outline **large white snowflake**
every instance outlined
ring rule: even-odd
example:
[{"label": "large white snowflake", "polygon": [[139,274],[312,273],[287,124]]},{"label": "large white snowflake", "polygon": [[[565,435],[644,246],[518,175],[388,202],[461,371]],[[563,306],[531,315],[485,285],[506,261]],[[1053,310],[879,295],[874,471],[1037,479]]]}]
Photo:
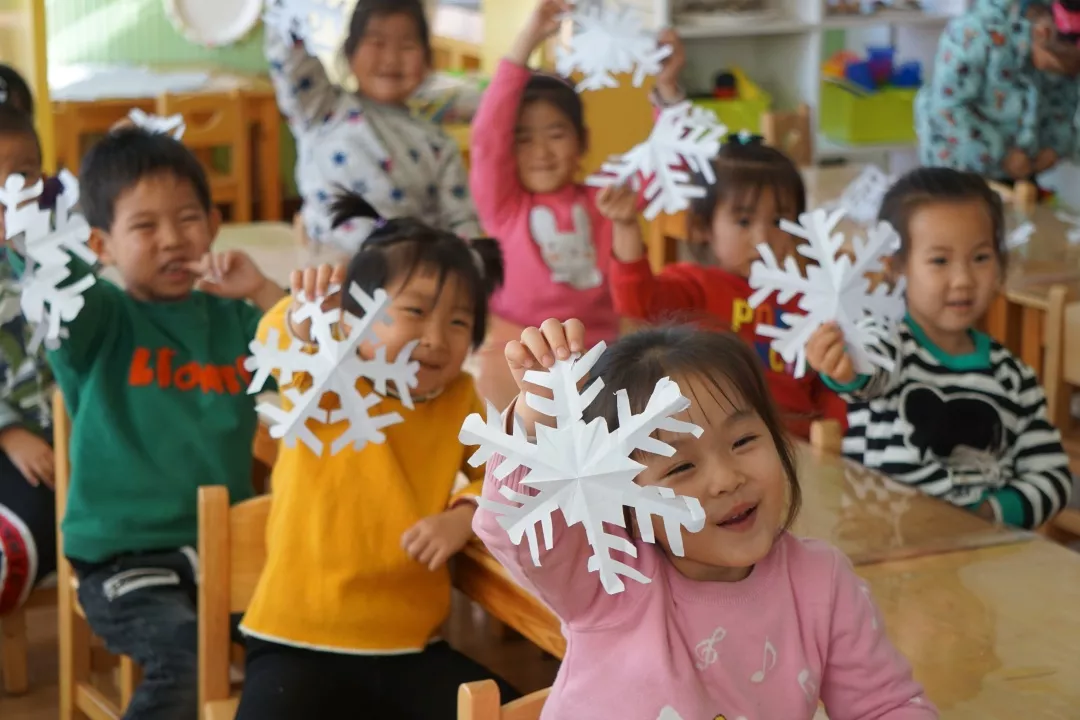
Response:
[{"label": "large white snowflake", "polygon": [[716,182],[711,161],[718,153],[727,129],[713,114],[695,107],[687,101],[662,110],[648,139],[621,156],[614,157],[602,165],[601,174],[591,176],[586,180],[589,185],[600,187],[626,184],[637,185],[639,176],[647,179],[644,195],[648,204],[643,216],[652,221],[660,212],[672,214],[688,209],[691,199],[705,196],[705,188],[695,183],[691,173],[698,173],[709,183]]},{"label": "large white snowflake", "polygon": [[633,86],[640,88],[646,76],[658,74],[663,60],[671,54],[671,47],[659,45],[654,35],[644,30],[639,10],[633,8],[621,7],[607,10],[602,3],[574,13],[570,16],[575,26],[569,49],[558,47],[556,57],[556,70],[567,77],[578,70],[584,77],[577,87],[578,92],[619,87],[615,75],[633,72]]},{"label": "large white snowflake", "polygon": [[268,0],[263,17],[264,24],[286,37],[293,36],[303,41],[308,52],[316,56],[334,51],[336,43],[340,40],[344,25],[346,9],[342,0]]},{"label": "large white snowflake", "polygon": [[824,209],[843,209],[847,217],[863,225],[871,225],[877,220],[880,208],[886,193],[895,179],[874,165],[868,165],[847,185],[837,200],[824,207]]},{"label": "large white snowflake", "polygon": [[35,327],[27,351],[32,354],[43,344],[54,350],[68,333],[63,324],[74,320],[85,304],[82,294],[97,281],[90,273],[75,282],[68,282],[72,272],[68,267],[71,253],[93,266],[98,259],[86,244],[90,234],[90,228],[83,216],[73,211],[79,196],[78,182],[71,173],[64,171],[59,176],[64,189],[58,196],[53,210],[39,208],[38,199],[44,187],[41,180],[28,188],[22,175],[12,175],[7,178],[0,193],[0,204],[5,207],[5,233],[25,259],[25,269],[21,279],[21,308],[26,318]]},{"label": "large white snowflake", "polygon": [[161,116],[147,113],[138,108],[134,108],[129,112],[128,117],[135,125],[152,133],[163,134],[170,134],[175,140],[180,140],[187,128],[182,115]]},{"label": "large white snowflake", "polygon": [[755,290],[747,302],[755,308],[776,292],[778,304],[786,304],[798,294],[798,307],[807,314],[783,313],[780,317],[781,326],[758,326],[758,333],[773,339],[772,346],[786,362],[796,362],[795,377],[805,375],[805,346],[816,329],[825,323],[835,321],[843,331],[855,372],[870,374],[875,365],[891,370],[892,361],[873,350],[873,342],[889,324],[901,320],[905,311],[903,278],[891,288],[880,282],[872,292],[867,273],[883,271],[882,259],[895,251],[897,235],[890,225],[882,222],[869,229],[865,241],[855,236],[850,247],[855,259],[840,251],[846,243],[844,235],[833,231],[845,214],[842,209],[831,212],[819,209],[801,215],[797,224],[782,220],[781,228],[808,242],[798,246],[798,252],[816,263],[808,266],[804,276],[795,257],[789,255],[782,266],[767,244],[758,245],[761,260],[752,263],[749,285]]},{"label": "large white snowflake", "polygon": [[530,443],[519,423],[514,424],[513,434],[506,434],[499,412],[489,404],[487,423],[477,413],[467,417],[459,437],[465,445],[481,445],[469,462],[479,467],[497,453],[505,458],[494,473],[501,480],[521,466],[531,471],[522,482],[539,493],[531,496],[503,487],[500,493],[517,506],[480,499],[481,507],[499,515],[498,521],[517,545],[526,536],[534,563],[540,566],[538,524],[542,531],[546,549],[552,549],[552,515],[560,509],[568,526],[581,524],[594,553],[588,561],[588,571],[597,571],[604,589],[612,595],[625,589],[620,575],[644,583],[651,582],[641,572],[611,556],[614,549],[636,558],[636,546],[622,534],[611,534],[604,526],[626,527],[624,507],[633,509],[642,540],[655,543],[651,515],[662,519],[672,552],[682,556],[681,527],[695,533],[704,527],[704,510],[695,498],[677,496],[668,488],[635,485],[634,480],[644,466],[630,457],[638,450],[670,457],[675,449],[652,436],[657,429],[700,436],[701,428],[672,417],[690,406],[674,381],[664,378],[656,386],[643,412],[633,415],[625,389],[617,392],[619,428],[611,433],[602,417],[586,424],[581,415],[603,389],[603,380],[596,379],[583,393],[577,388],[606,347],[602,342],[579,359],[560,361],[548,372],[531,371],[524,376],[527,381],[552,390],[552,400],[529,394],[526,399],[531,408],[556,419],[556,428],[537,426],[535,443]]},{"label": "large white snowflake", "polygon": [[[272,422],[271,437],[284,439],[291,448],[299,439],[317,455],[322,455],[324,446],[306,422],[310,419],[327,424],[348,420],[348,427],[331,443],[331,454],[335,454],[351,444],[359,451],[369,442],[380,443],[386,441],[381,429],[404,420],[397,412],[374,415],[370,412],[388,391],[387,383],[392,381],[403,405],[410,410],[413,406],[409,389],[416,387],[419,364],[409,358],[418,341],[404,345],[393,362],[387,362],[385,346],[378,346],[371,361],[362,359],[357,352],[360,342],[375,342],[374,325],[379,322],[390,323],[386,310],[391,299],[382,288],[370,297],[354,283],[348,291],[364,312],[360,319],[338,308],[324,312],[319,302],[304,302],[294,311],[293,319],[300,323],[310,320],[313,348],[294,338],[281,350],[281,335],[275,330],[270,331],[265,342],[253,341],[250,345],[251,355],[244,365],[254,373],[248,392],[254,394],[261,390],[272,372],[278,371],[278,382],[290,407],[286,410],[271,403],[260,404],[256,409]],[[329,411],[319,408],[321,398],[328,392],[337,393],[340,409]],[[365,395],[356,388],[359,378],[369,379],[375,391]],[[308,382],[288,388],[297,374],[306,374]]]}]

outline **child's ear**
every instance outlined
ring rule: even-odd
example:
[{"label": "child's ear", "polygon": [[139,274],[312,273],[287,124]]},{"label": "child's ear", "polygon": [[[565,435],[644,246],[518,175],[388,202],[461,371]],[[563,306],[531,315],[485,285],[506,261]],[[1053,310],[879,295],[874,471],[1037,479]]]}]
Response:
[{"label": "child's ear", "polygon": [[111,265],[113,262],[107,241],[108,237],[104,231],[98,228],[92,228],[88,239],[87,244],[91,251],[98,257],[100,262],[105,265]]}]

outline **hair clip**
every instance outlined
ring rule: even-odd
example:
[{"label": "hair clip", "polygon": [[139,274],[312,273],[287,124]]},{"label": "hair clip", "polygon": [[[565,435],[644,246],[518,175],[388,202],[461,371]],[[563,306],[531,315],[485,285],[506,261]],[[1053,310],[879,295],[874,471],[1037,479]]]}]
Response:
[{"label": "hair clip", "polygon": [[744,146],[760,145],[764,139],[761,135],[754,134],[749,131],[744,129],[736,133],[729,133],[726,139],[727,143],[737,143]]}]

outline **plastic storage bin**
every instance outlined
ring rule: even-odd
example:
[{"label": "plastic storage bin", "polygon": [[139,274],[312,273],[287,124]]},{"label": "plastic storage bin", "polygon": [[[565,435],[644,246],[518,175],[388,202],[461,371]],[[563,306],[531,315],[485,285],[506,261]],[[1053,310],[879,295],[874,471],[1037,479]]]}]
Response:
[{"label": "plastic storage bin", "polygon": [[836,83],[827,82],[822,84],[820,112],[820,124],[822,133],[831,141],[847,144],[886,144],[912,142],[916,140],[913,107],[917,89],[888,87],[866,94],[857,93]]},{"label": "plastic storage bin", "polygon": [[760,133],[761,116],[771,108],[772,100],[771,96],[747,77],[738,66],[726,69],[735,77],[738,99],[692,98],[693,105],[713,111],[722,123],[727,126],[730,133],[745,130],[756,134]]}]

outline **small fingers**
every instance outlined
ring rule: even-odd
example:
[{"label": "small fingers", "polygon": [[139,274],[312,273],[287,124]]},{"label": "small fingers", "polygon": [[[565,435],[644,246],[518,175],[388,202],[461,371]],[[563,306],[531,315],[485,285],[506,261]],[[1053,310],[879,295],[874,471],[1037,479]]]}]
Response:
[{"label": "small fingers", "polygon": [[334,266],[327,264],[323,264],[317,268],[316,295],[310,299],[322,299],[329,295],[329,289],[331,282],[331,277],[334,271]]},{"label": "small fingers", "polygon": [[[570,349],[563,323],[553,317],[543,322],[540,329],[551,352],[557,358],[561,360],[567,360],[570,356]],[[550,367],[553,362],[544,362],[545,367]]]},{"label": "small fingers", "polygon": [[532,355],[521,341],[509,341],[505,347],[504,354],[506,361],[511,368],[533,369],[536,366]]},{"label": "small fingers", "polygon": [[437,570],[445,564],[449,558],[449,554],[445,548],[438,547],[433,555],[427,564],[428,569],[433,572]]},{"label": "small fingers", "polygon": [[304,285],[304,271],[300,270],[293,270],[290,274],[289,284],[290,288],[290,293],[294,299],[303,291]]},{"label": "small fingers", "polygon": [[571,318],[564,323],[565,334],[569,347],[570,353],[581,353],[585,351],[585,326],[581,321],[575,318]]},{"label": "small fingers", "polygon": [[521,366],[533,370],[538,364],[543,367],[550,367],[555,361],[550,347],[541,330],[535,327],[529,327],[523,331],[520,342],[524,347],[528,355],[526,362]]}]

